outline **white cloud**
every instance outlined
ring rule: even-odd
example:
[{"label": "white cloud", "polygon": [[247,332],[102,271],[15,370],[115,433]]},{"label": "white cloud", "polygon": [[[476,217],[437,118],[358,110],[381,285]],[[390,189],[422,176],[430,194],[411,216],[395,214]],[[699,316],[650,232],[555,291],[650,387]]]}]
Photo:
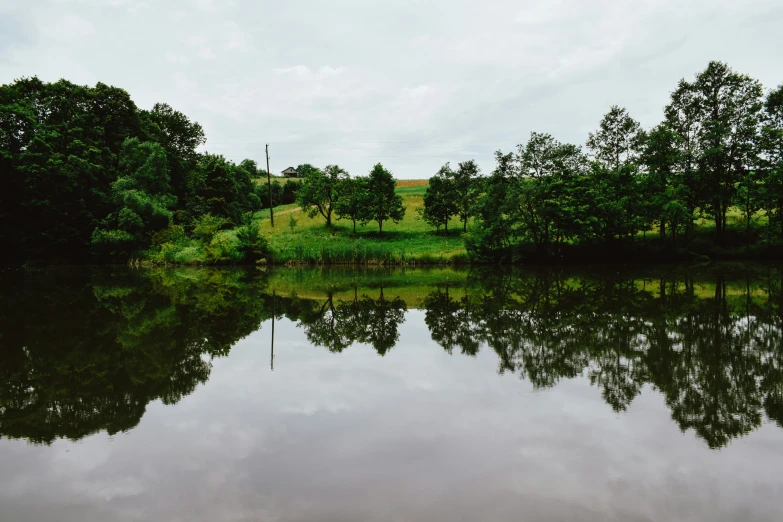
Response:
[{"label": "white cloud", "polygon": [[300,76],[305,76],[310,73],[310,69],[303,65],[296,65],[296,66],[280,68],[275,68],[274,72],[281,75],[288,74],[294,74]]},{"label": "white cloud", "polygon": [[429,93],[430,89],[430,85],[422,85],[417,87],[411,88],[407,87],[403,88],[403,92],[407,98],[415,99],[420,98],[425,96]]},{"label": "white cloud", "polygon": [[95,26],[88,20],[76,15],[66,15],[62,17],[52,18],[40,27],[40,33],[42,37],[55,43],[63,44],[76,43],[82,42],[94,36],[96,32]]}]

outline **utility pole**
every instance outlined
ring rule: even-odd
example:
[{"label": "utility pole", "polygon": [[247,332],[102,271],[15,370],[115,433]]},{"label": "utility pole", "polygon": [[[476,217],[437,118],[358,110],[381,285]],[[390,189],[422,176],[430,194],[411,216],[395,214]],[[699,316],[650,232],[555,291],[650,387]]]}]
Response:
[{"label": "utility pole", "polygon": [[268,187],[269,193],[270,215],[270,223],[272,228],[274,228],[273,203],[272,198],[271,181],[271,177],[269,163],[268,144],[266,144],[266,157],[267,167]]},{"label": "utility pole", "polygon": [[273,309],[271,337],[271,362],[270,360],[271,371],[274,371],[274,337],[275,317],[276,313],[275,306],[276,295],[273,289]]}]

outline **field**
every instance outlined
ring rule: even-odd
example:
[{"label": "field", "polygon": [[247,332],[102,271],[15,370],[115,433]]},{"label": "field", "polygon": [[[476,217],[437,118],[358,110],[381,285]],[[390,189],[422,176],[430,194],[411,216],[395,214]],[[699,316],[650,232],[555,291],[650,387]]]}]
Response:
[{"label": "field", "polygon": [[456,217],[449,224],[449,233],[438,233],[422,219],[420,212],[423,208],[423,196],[427,186],[427,180],[399,180],[396,192],[402,197],[406,210],[404,219],[400,223],[384,222],[382,235],[378,233],[377,223],[357,224],[357,233],[353,235],[353,225],[351,221],[332,218],[333,229],[326,228],[324,218],[319,215],[311,218],[295,203],[274,208],[275,227],[271,227],[268,209],[256,213],[262,234],[267,238],[277,263],[298,262],[367,263],[433,263],[457,261],[464,258],[465,251],[462,235],[462,225]]}]

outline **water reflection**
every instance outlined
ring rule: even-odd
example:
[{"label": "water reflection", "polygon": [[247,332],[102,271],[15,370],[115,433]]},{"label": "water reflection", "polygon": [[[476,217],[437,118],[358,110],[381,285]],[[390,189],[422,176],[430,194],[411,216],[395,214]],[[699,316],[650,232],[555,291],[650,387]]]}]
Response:
[{"label": "water reflection", "polygon": [[421,308],[432,339],[449,352],[474,356],[485,346],[498,353],[500,373],[513,372],[540,389],[555,386],[560,381],[585,374],[615,412],[625,411],[646,385],[660,392],[681,430],[693,430],[709,447],[719,448],[759,427],[764,415],[783,428],[783,349],[781,345],[783,272],[766,268],[719,267],[707,270],[680,269],[583,273],[552,271],[456,274],[447,285],[430,274],[375,273],[363,278],[353,274],[277,272],[270,275],[258,270],[158,270],[145,272],[72,270],[4,277],[0,321],[0,436],[47,444],[58,438],[79,439],[102,429],[111,434],[136,427],[151,400],[174,404],[208,379],[213,358],[226,356],[238,340],[261,328],[263,320],[286,317],[303,329],[310,344],[340,353],[356,342],[369,344],[382,356],[396,345],[407,308]]},{"label": "water reflection", "polygon": [[384,296],[384,289],[381,283],[378,300],[363,294],[360,298],[357,285],[353,286],[353,299],[345,301],[335,299],[333,292],[329,292],[321,305],[313,315],[299,318],[301,326],[305,329],[308,340],[316,346],[326,347],[333,352],[339,352],[356,342],[369,344],[382,356],[395,345],[399,337],[398,328],[405,318],[406,302],[398,297],[389,299]]},{"label": "water reflection", "polygon": [[63,270],[21,278],[9,276],[2,281],[4,290],[0,322],[0,436],[12,438],[24,438],[35,443],[49,443],[58,438],[78,439],[104,429],[110,434],[131,429],[138,424],[150,402],[158,399],[173,405],[209,378],[211,366],[210,357],[226,355],[239,339],[258,329],[264,316],[263,286],[245,272],[203,272],[197,281],[182,279],[163,279],[160,274],[106,273],[102,271]]},{"label": "water reflection", "polygon": [[605,401],[617,412],[625,411],[646,383],[663,394],[673,417],[683,431],[693,429],[711,448],[720,448],[736,437],[744,435],[761,426],[762,412],[783,428],[783,387],[781,335],[781,272],[773,271],[733,273],[720,268],[695,280],[693,272],[674,272],[652,279],[602,273],[598,276],[567,276],[552,272],[483,276],[479,291],[454,298],[448,288],[439,289],[426,298],[427,323],[435,340],[450,352],[456,346],[469,355],[476,352],[478,342],[484,342],[498,353],[501,372],[514,371],[540,389],[553,386],[560,380],[586,374],[592,384],[600,388]]}]

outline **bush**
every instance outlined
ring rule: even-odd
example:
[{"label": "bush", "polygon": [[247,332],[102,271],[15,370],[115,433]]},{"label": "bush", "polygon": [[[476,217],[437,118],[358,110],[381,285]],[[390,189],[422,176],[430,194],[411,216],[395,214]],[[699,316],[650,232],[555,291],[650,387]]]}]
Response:
[{"label": "bush", "polygon": [[210,214],[205,214],[197,221],[192,234],[193,237],[207,244],[211,242],[214,236],[221,230],[227,226],[228,220],[222,217],[214,216]]},{"label": "bush", "polygon": [[240,259],[245,262],[256,263],[261,260],[269,258],[269,251],[268,244],[265,238],[261,235],[258,223],[248,218],[246,224],[239,228],[236,235],[238,242],[238,251],[240,255]]}]

